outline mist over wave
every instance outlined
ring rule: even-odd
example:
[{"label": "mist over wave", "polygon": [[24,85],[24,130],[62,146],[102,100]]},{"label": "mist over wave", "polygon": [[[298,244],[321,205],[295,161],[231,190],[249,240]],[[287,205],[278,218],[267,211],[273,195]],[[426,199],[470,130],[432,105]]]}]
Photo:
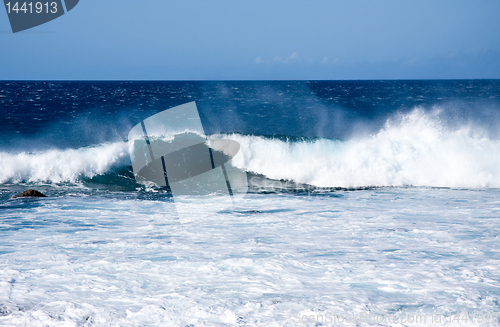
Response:
[{"label": "mist over wave", "polygon": [[83,176],[89,178],[109,172],[112,167],[130,165],[130,159],[127,144],[126,142],[116,142],[114,143],[106,143],[96,146],[62,150],[56,149],[39,152],[24,152],[18,153],[0,152],[0,161],[2,164],[2,170],[0,170],[0,183],[11,182],[51,182],[55,183],[66,182],[74,182]]},{"label": "mist over wave", "polygon": [[[382,129],[372,135],[353,137],[347,140],[291,138],[287,140],[255,135],[229,134],[218,134],[210,137],[233,139],[241,144],[241,154],[233,159],[233,164],[240,169],[259,174],[271,179],[286,180],[321,187],[333,187],[410,186],[476,188],[500,188],[500,140],[491,138],[479,128],[469,125],[450,127],[441,119],[440,111],[428,112],[419,108],[409,113],[398,115],[388,120]],[[3,168],[0,172],[0,183],[34,182],[51,183],[72,182],[109,173],[114,168],[131,165],[127,142],[120,141],[112,143],[104,143],[96,146],[62,150],[55,149],[37,152],[0,152],[0,160]]]},{"label": "mist over wave", "polygon": [[410,113],[388,120],[380,131],[372,135],[343,141],[327,139],[319,139],[311,141],[289,142],[256,136],[246,136],[234,134],[223,136],[237,141],[241,144],[243,156],[237,157],[234,163],[237,167],[275,179],[281,179],[323,187],[411,186],[478,188],[500,188],[500,141],[490,139],[479,130],[468,126],[453,128],[445,127],[439,117],[439,111],[428,113],[420,109],[416,109]]}]

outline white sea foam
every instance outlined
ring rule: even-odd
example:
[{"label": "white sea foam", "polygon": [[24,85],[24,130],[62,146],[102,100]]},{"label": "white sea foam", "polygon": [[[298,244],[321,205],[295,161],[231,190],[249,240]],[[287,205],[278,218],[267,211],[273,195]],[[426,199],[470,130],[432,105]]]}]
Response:
[{"label": "white sea foam", "polygon": [[341,141],[320,139],[314,141],[288,142],[256,136],[226,135],[219,137],[227,137],[240,143],[244,156],[239,160],[234,162],[238,167],[274,179],[282,179],[324,187],[404,186],[460,187],[469,188],[500,188],[500,141],[490,139],[479,131],[467,126],[454,129],[445,127],[439,119],[438,113],[430,114],[417,109],[411,113],[388,121],[383,129],[373,135]]},{"label": "white sea foam", "polygon": [[2,168],[0,171],[0,183],[25,181],[32,182],[73,182],[82,176],[90,178],[108,172],[112,167],[130,164],[130,160],[127,143],[123,142],[116,142],[103,144],[93,147],[87,147],[76,149],[72,149],[60,150],[56,149],[40,152],[29,153],[25,152],[17,153],[0,152],[0,164]]},{"label": "white sea foam", "polygon": [[[242,155],[232,161],[238,168],[274,179],[280,179],[324,187],[414,186],[481,188],[500,188],[500,140],[491,139],[480,131],[469,126],[454,128],[445,127],[440,121],[438,113],[429,113],[416,109],[411,113],[389,120],[379,132],[372,135],[356,137],[344,141],[327,139],[318,139],[311,141],[290,142],[258,136],[234,134],[211,136],[217,138],[227,138],[240,142]],[[124,141],[77,149],[55,150],[32,153],[14,153],[0,152],[0,183],[25,181],[34,182],[73,182],[82,177],[90,178],[108,172],[114,167],[130,164],[128,146]]]},{"label": "white sea foam", "polygon": [[[498,213],[499,190],[460,190],[417,188],[379,188],[357,192],[339,191],[333,196],[307,196],[291,194],[250,194],[235,208],[186,223],[179,222],[172,214],[173,203],[135,199],[87,197],[63,197],[27,202],[25,207],[2,207],[0,238],[0,326],[288,326],[317,326],[318,317],[328,312],[343,316],[365,314],[365,320],[358,323],[322,323],[329,326],[498,326],[496,317],[494,323],[486,323],[486,315],[498,312],[500,276],[500,219]],[[366,321],[367,314],[393,320],[425,315],[428,323],[412,324]],[[453,321],[449,314],[475,315],[474,321]],[[431,323],[431,316],[446,315],[442,323]],[[295,317],[307,317],[299,325]]]}]

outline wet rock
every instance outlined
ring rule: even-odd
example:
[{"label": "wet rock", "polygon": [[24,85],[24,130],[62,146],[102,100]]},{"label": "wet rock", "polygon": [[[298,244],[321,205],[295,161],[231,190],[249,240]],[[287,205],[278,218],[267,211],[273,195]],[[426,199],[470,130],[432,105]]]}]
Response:
[{"label": "wet rock", "polygon": [[13,197],[13,198],[30,197],[45,197],[47,196],[38,191],[31,189],[20,194]]}]

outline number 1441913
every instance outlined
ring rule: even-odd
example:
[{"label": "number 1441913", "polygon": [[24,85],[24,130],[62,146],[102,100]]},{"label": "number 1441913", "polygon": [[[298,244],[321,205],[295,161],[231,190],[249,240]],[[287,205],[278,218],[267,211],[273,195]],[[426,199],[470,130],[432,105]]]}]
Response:
[{"label": "number 1441913", "polygon": [[55,14],[58,10],[57,3],[55,2],[50,3],[48,2],[42,3],[44,2],[23,2],[22,4],[18,2],[7,2],[6,6],[8,14],[13,13],[39,13],[37,14],[44,13],[50,13]]}]

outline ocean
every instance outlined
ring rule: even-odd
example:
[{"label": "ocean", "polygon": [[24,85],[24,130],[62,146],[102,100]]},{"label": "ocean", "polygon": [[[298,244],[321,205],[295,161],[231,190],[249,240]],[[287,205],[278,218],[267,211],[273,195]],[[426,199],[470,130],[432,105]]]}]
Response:
[{"label": "ocean", "polygon": [[[412,81],[217,81],[198,82],[124,81],[0,81],[0,90],[0,272],[0,326],[460,326],[500,326],[500,80],[418,80]],[[240,143],[240,154],[230,165],[247,174],[248,193],[235,205],[207,216],[193,209],[190,219],[179,219],[169,190],[156,184],[135,182],[127,138],[131,128],[154,114],[195,100],[205,133],[211,139],[230,139]],[[46,194],[46,198],[11,198],[30,188]]]}]

